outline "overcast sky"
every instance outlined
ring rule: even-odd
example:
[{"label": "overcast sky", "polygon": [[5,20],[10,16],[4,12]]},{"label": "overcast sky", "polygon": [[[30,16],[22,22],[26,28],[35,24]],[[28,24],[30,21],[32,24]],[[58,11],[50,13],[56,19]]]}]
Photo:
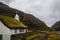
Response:
[{"label": "overcast sky", "polygon": [[27,13],[31,14],[35,16],[41,20],[43,20],[50,28],[55,22],[60,20],[60,0],[0,0],[1,1],[4,3],[9,4],[9,6],[23,11]]}]

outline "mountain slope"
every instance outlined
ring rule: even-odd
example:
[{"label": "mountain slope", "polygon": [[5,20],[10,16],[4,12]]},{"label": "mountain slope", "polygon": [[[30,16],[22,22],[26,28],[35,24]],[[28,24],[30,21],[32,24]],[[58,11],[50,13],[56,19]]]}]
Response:
[{"label": "mountain slope", "polygon": [[46,24],[42,21],[30,14],[24,14],[20,13],[19,16],[20,20],[25,24],[30,27],[28,28],[31,30],[36,30],[34,31],[38,30],[42,30],[47,31],[45,30],[50,30]]},{"label": "mountain slope", "polygon": [[50,28],[56,31],[60,31],[60,21],[58,21]]},{"label": "mountain slope", "polygon": [[16,10],[12,8],[11,8],[7,5],[4,4],[0,2],[0,15],[4,15],[9,16],[14,18],[16,14]]}]

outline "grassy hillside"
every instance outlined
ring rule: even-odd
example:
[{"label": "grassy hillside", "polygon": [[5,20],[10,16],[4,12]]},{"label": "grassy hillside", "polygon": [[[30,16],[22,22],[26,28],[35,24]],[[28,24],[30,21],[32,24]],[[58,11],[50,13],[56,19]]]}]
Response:
[{"label": "grassy hillside", "polygon": [[45,32],[39,32],[30,36],[28,36],[27,35],[26,40],[30,40],[33,39],[38,40],[35,38],[38,38],[40,40],[60,40],[60,34],[58,34],[54,32],[51,32],[47,31]]}]

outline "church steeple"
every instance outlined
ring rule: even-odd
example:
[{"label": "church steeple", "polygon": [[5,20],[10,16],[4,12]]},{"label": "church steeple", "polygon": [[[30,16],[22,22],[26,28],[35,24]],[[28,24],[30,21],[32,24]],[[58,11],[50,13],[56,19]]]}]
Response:
[{"label": "church steeple", "polygon": [[19,21],[19,17],[17,13],[17,10],[16,13],[15,19]]}]

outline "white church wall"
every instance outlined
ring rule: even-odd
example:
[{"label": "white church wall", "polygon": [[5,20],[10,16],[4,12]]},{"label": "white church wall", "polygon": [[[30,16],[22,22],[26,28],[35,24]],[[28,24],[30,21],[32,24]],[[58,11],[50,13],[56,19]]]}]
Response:
[{"label": "white church wall", "polygon": [[26,29],[17,29],[17,33],[15,33],[15,29],[12,29],[12,30],[7,27],[0,21],[0,33],[3,37],[2,36],[3,40],[10,40],[10,36],[13,34],[17,34],[26,33]]},{"label": "white church wall", "polygon": [[0,34],[2,35],[2,39],[5,40],[10,40],[10,37],[11,33],[9,28],[7,27],[0,21]]},{"label": "white church wall", "polygon": [[0,34],[11,34],[10,29],[7,27],[0,21]]},{"label": "white church wall", "polygon": [[7,34],[3,34],[2,39],[5,40],[11,40],[11,37],[10,39],[11,35]]},{"label": "white church wall", "polygon": [[27,29],[17,29],[17,33],[15,33],[15,29],[12,29],[11,32],[11,34],[17,34],[26,33]]}]

